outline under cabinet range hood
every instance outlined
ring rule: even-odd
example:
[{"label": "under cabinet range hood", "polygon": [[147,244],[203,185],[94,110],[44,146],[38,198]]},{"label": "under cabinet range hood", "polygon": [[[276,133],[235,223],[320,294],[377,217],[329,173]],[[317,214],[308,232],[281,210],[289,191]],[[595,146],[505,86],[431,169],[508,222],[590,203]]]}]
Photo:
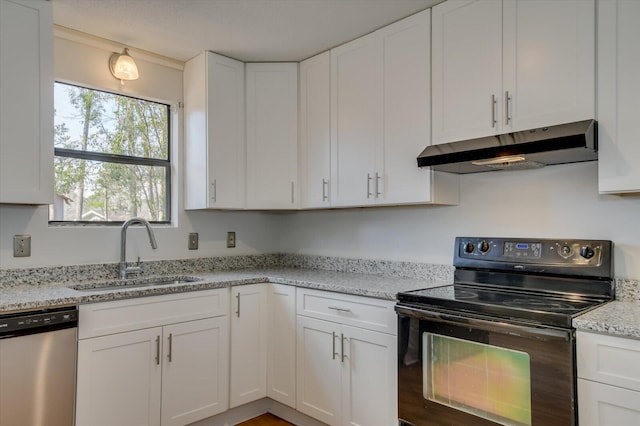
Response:
[{"label": "under cabinet range hood", "polygon": [[596,121],[592,120],[576,122],[480,138],[428,146],[417,158],[418,167],[430,167],[434,170],[462,174],[499,170],[516,170],[538,168],[549,165],[597,160]]}]

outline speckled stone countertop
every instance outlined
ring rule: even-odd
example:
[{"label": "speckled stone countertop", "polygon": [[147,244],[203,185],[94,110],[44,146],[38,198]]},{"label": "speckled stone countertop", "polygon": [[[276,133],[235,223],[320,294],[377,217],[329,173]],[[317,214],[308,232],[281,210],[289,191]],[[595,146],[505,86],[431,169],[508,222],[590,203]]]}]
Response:
[{"label": "speckled stone countertop", "polygon": [[591,311],[578,317],[573,320],[573,326],[578,330],[603,333],[624,337],[640,339],[640,302],[635,301],[612,301],[601,307]]},{"label": "speckled stone countertop", "polygon": [[[93,281],[84,283],[51,283],[40,285],[21,285],[0,289],[0,313],[15,311],[121,299],[128,298],[199,290],[265,282],[279,283],[301,287],[393,300],[398,292],[447,285],[449,282],[424,279],[319,270],[281,268],[279,269],[260,269],[205,273],[187,274],[177,277],[199,277],[200,281],[177,284],[167,284],[138,288],[123,288],[91,291],[91,287],[114,284],[116,280]],[[70,287],[85,288],[82,292]]]}]

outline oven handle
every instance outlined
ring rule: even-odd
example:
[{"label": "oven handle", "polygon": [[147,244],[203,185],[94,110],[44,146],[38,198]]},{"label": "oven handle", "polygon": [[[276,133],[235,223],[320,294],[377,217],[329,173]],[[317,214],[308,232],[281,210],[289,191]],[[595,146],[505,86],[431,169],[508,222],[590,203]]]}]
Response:
[{"label": "oven handle", "polygon": [[399,316],[403,316],[417,319],[449,324],[459,326],[466,326],[502,334],[540,340],[556,340],[571,341],[573,338],[573,330],[566,330],[554,328],[541,328],[531,327],[492,320],[467,317],[451,314],[396,305],[395,309]]}]

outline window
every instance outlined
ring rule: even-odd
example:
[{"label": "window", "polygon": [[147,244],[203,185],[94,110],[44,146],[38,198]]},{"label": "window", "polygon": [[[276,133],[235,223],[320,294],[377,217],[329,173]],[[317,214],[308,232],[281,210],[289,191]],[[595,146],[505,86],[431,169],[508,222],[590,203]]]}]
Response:
[{"label": "window", "polygon": [[50,209],[49,222],[98,223],[119,223],[135,215],[156,223],[170,223],[170,192],[171,182],[169,109],[169,105],[56,82],[54,87],[55,109],[54,151],[55,155],[55,200]]}]

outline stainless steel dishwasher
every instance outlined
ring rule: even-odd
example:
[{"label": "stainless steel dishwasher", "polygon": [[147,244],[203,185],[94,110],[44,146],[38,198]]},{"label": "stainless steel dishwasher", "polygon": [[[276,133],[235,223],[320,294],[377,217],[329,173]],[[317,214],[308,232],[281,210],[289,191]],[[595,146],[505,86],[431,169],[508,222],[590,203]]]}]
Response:
[{"label": "stainless steel dishwasher", "polygon": [[57,308],[0,315],[0,426],[69,426],[73,425],[75,390],[75,375],[77,347],[77,326],[78,312],[76,307]]}]

